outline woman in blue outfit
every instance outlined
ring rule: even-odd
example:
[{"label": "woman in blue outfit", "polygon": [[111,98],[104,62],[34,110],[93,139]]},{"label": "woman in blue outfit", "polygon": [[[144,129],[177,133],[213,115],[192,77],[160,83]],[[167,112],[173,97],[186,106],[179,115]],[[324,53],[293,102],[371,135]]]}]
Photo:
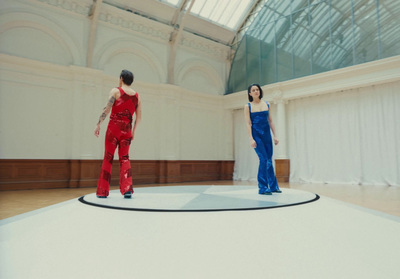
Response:
[{"label": "woman in blue outfit", "polygon": [[273,150],[272,139],[270,129],[274,136],[273,142],[276,146],[279,142],[275,135],[275,127],[270,114],[269,113],[270,108],[268,103],[261,100],[263,96],[263,92],[261,88],[258,84],[253,84],[248,87],[248,98],[250,102],[244,106],[244,111],[247,129],[249,136],[251,148],[254,148],[260,160],[257,179],[259,188],[259,194],[270,195],[273,193],[282,193],[279,188],[274,170],[272,159]]}]

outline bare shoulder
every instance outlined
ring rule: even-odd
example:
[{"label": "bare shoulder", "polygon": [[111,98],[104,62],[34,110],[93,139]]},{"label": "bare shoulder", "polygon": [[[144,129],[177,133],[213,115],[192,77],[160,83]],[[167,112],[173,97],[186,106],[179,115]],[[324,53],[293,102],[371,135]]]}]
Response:
[{"label": "bare shoulder", "polygon": [[112,97],[117,98],[118,94],[120,94],[120,92],[118,88],[112,88],[110,92],[109,97]]}]

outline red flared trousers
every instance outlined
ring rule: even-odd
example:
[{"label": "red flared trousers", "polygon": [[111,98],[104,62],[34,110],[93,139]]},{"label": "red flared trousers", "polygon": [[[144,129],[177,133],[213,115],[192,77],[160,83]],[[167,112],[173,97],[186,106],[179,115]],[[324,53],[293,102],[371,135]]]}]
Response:
[{"label": "red flared trousers", "polygon": [[[132,138],[131,123],[127,124],[122,121],[110,121],[107,130],[105,140],[105,152],[96,194],[98,196],[108,196],[110,187],[112,164],[116,148],[118,147],[119,160],[120,164],[120,191],[122,195],[129,191],[133,194],[132,181],[132,173],[129,158],[129,150]],[[121,125],[126,127],[121,129]]]}]

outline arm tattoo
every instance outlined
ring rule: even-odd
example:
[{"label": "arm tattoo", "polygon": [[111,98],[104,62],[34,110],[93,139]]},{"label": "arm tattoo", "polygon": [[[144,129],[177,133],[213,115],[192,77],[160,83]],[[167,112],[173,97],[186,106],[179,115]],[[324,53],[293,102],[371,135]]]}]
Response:
[{"label": "arm tattoo", "polygon": [[103,110],[103,112],[100,117],[98,123],[99,124],[100,124],[104,121],[107,116],[108,113],[111,109],[115,101],[116,100],[114,96],[112,96],[108,101],[106,106]]},{"label": "arm tattoo", "polygon": [[105,119],[107,115],[107,114],[103,112],[100,117],[98,123],[99,124],[101,124]]},{"label": "arm tattoo", "polygon": [[115,101],[116,100],[114,96],[112,96],[109,100],[107,104],[107,106],[108,106],[112,107]]}]

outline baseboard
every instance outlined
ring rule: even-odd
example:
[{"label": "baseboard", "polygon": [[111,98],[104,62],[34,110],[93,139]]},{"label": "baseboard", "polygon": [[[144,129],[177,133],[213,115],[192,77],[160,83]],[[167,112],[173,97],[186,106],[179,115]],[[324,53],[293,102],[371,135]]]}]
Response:
[{"label": "baseboard", "polygon": [[[40,189],[96,187],[101,167],[102,160],[52,160],[30,159],[0,159],[0,191],[9,190],[17,190]],[[178,161],[160,160],[131,160],[133,180],[134,184],[180,183],[185,182],[207,181],[218,180],[231,180],[233,176],[234,161],[194,160],[182,160]],[[289,182],[290,170],[290,159],[276,159],[275,163],[276,175],[278,182]],[[119,163],[115,159],[113,163],[111,185],[117,186],[119,182]]]},{"label": "baseboard", "polygon": [[279,182],[289,182],[290,172],[290,160],[288,159],[276,159],[275,162],[275,168],[277,180]]},{"label": "baseboard", "polygon": [[[0,191],[9,190],[22,190],[35,189],[96,187],[101,168],[102,160],[51,160],[29,159],[0,159]],[[171,161],[163,160],[131,160],[133,184],[174,183],[203,181],[218,180],[231,180],[233,175],[234,161],[192,160]],[[118,160],[114,160],[113,164],[111,185],[118,185],[119,181],[119,164]]]}]

